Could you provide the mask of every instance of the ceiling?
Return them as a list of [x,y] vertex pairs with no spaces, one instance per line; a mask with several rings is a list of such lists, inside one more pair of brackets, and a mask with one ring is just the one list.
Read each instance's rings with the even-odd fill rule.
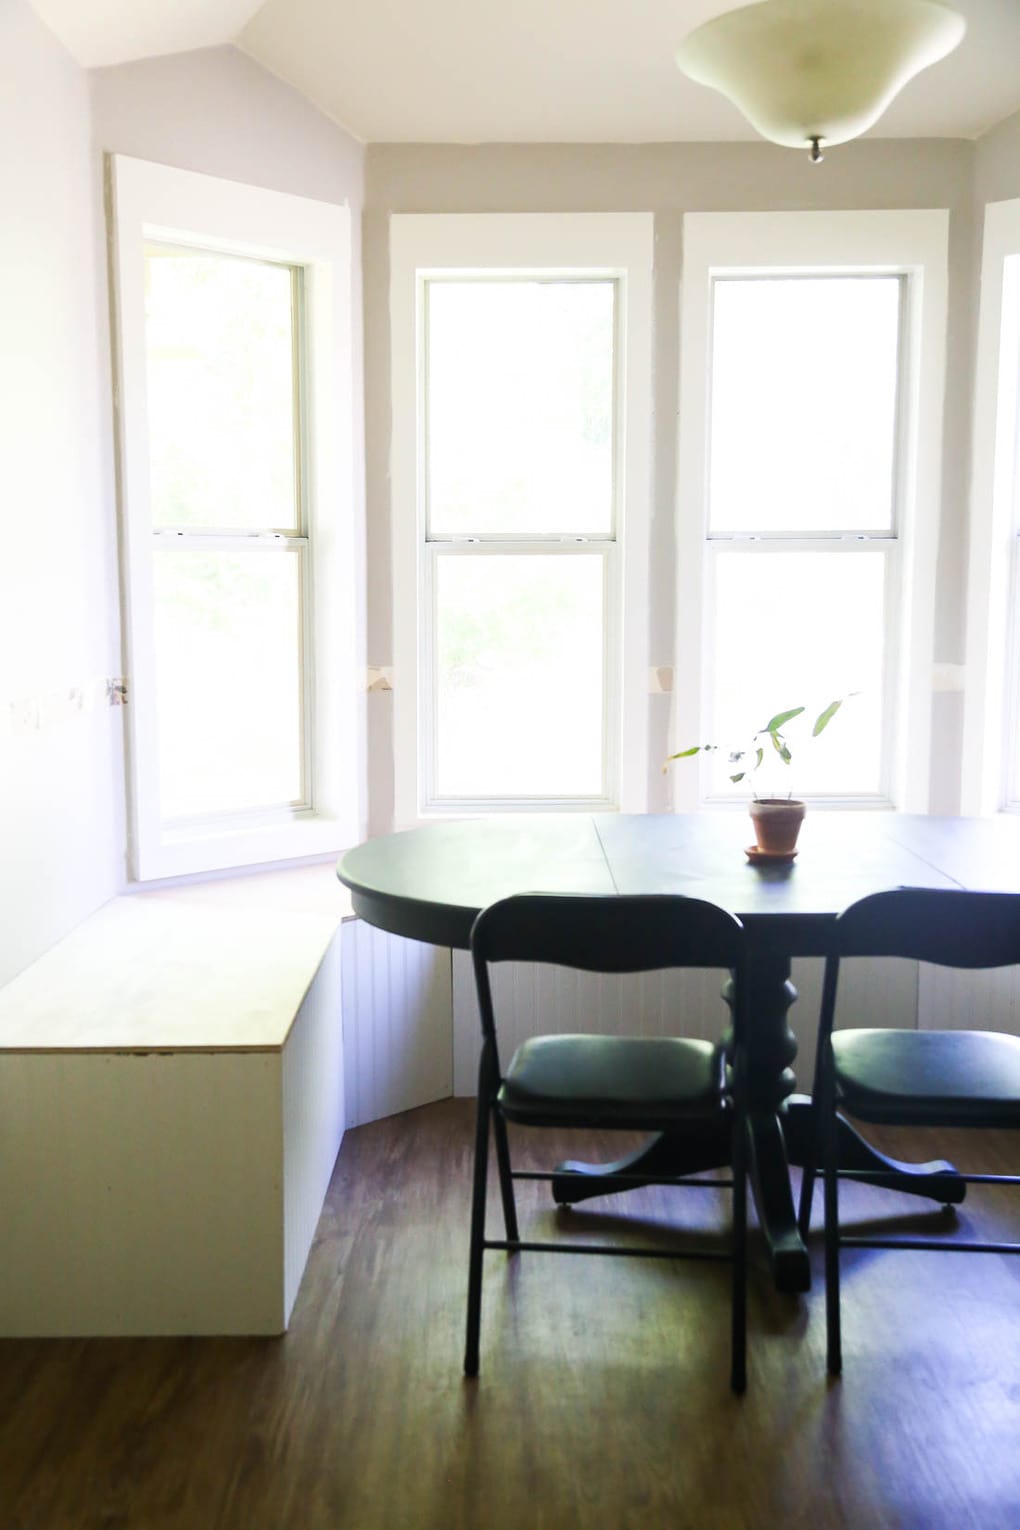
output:
[[[682,77],[672,57],[679,40],[702,21],[735,7],[738,0],[514,0],[344,0],[86,0],[30,0],[40,17],[85,68],[233,42],[363,142],[653,142],[754,140],[757,135],[727,99]],[[910,82],[869,136],[976,138],[1020,108],[1020,0],[952,0],[968,22],[967,35],[957,51]]]

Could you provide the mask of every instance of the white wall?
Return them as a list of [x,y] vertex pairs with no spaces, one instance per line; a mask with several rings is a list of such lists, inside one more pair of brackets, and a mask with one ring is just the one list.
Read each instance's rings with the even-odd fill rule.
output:
[[96,256],[94,164],[90,152],[88,79],[22,0],[0,4],[0,144],[0,642],[0,985],[115,893],[123,866],[122,712],[106,705],[104,681],[120,674],[113,495],[101,444],[110,417],[103,359],[104,297]]
[[974,182],[975,201],[982,210],[985,203],[1020,196],[1020,111],[991,130],[978,141],[976,152]]
[[[673,591],[679,300],[683,213],[693,211],[947,207],[950,211],[950,303],[947,354],[947,401],[943,448],[943,508],[936,619],[936,661],[963,664],[965,529],[972,350],[974,264],[972,186],[975,145],[957,140],[863,140],[834,149],[818,167],[807,156],[763,143],[733,144],[404,146],[370,145],[367,152],[364,246],[365,274],[369,609],[369,659],[374,666],[392,663],[389,524],[390,378],[388,296],[388,220],[391,213],[522,211],[653,211],[655,215],[654,332],[652,585],[649,616],[651,665],[671,663],[674,624]],[[957,694],[933,696],[933,811],[958,812],[962,711]],[[391,694],[369,697],[370,825],[382,833],[392,824]],[[654,697],[649,744],[649,788],[652,810],[666,810],[670,783],[657,769],[667,750],[669,696]]]
[[[0,985],[6,981],[122,888],[126,874],[122,713],[105,702],[105,680],[121,675],[117,545],[102,152],[117,151],[351,206],[355,236],[355,272],[360,274],[359,230],[363,183],[363,149],[298,95],[233,48],[219,48],[87,73],[79,68],[23,0],[0,3],[0,142],[0,274],[0,549]],[[354,302],[355,366],[361,372],[361,289]],[[363,437],[360,387],[356,387],[355,440]]]
[[[362,146],[246,56],[226,46],[83,73],[35,17],[25,0],[3,0],[0,29],[5,89],[0,99],[3,304],[0,360],[0,430],[4,435],[0,484],[0,717],[0,983],[12,975],[119,888],[123,875],[121,715],[112,709],[76,709],[71,694],[119,672],[111,413],[100,175],[101,151],[126,153],[351,205],[356,230],[365,207],[369,513],[369,658],[390,663],[387,221],[390,211],[650,209],[656,213],[656,310],[654,564],[665,572],[650,602],[652,647],[665,654],[670,639],[679,271],[684,210],[941,205],[951,208],[951,301],[937,660],[962,663],[965,514],[978,226],[985,199],[1020,194],[1020,114],[973,143],[860,140],[828,155],[823,166],[765,144],[608,146]],[[387,828],[393,803],[388,694],[371,697],[369,771],[373,831]],[[961,740],[958,697],[935,696],[935,808],[955,808]],[[664,750],[668,697],[653,719],[652,760]],[[663,794],[669,785],[656,773],[652,788]]]
[[322,200],[350,204],[357,224],[363,193],[363,147],[309,104],[300,94],[231,46],[224,46],[93,70],[91,76],[95,141],[99,148]]

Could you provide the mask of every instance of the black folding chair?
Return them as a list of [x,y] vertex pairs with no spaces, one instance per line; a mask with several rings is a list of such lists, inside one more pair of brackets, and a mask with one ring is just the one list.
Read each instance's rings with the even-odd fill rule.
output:
[[[835,1375],[842,1370],[839,1249],[846,1247],[881,1247],[981,1253],[1020,1253],[1020,1245],[947,1239],[845,1236],[839,1229],[837,1112],[842,1109],[857,1119],[878,1124],[962,1128],[1020,1127],[1020,1037],[972,1029],[941,1031],[886,1029],[833,1029],[840,961],[847,956],[900,957],[964,970],[1020,965],[1020,895],[905,888],[868,896],[846,909],[837,921],[825,971],[815,1085],[821,1159],[824,1173],[827,1340],[827,1368]],[[806,1227],[816,1168],[806,1166],[802,1186],[801,1225]],[[964,1182],[1020,1184],[1020,1175],[958,1174]]]
[[[733,1259],[731,1383],[734,1391],[744,1391],[746,1335],[746,1025],[745,936],[739,920],[711,904],[675,896],[597,897],[527,894],[506,899],[481,912],[473,927],[471,941],[483,1036],[479,1072],[464,1370],[469,1377],[478,1373],[483,1254],[488,1249]],[[518,1173],[511,1169],[506,1121],[526,1126],[658,1131],[722,1112],[730,1114],[733,1130],[732,1181],[710,1181],[733,1187],[732,1250],[672,1249],[525,1241],[519,1235],[513,1185],[514,1178],[552,1179],[554,1174]],[[518,1047],[505,1073],[501,1070],[488,964],[507,961],[552,964],[604,974],[689,967],[729,969],[733,974],[731,1047],[728,1060],[721,1045],[693,1039],[561,1034],[537,1036]],[[492,1240],[485,1235],[486,1191],[490,1120],[495,1143],[506,1237]],[[620,1174],[605,1176],[623,1186],[634,1181]],[[679,1177],[666,1183],[692,1183]]]

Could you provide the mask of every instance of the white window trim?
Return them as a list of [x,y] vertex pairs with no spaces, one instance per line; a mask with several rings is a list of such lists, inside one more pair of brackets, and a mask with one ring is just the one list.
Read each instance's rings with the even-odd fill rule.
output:
[[1018,395],[1017,355],[1002,350],[1004,319],[1015,337],[1020,328],[1020,315],[1005,313],[1005,263],[1010,256],[1020,256],[1020,198],[987,205],[985,213],[974,402],[970,503],[970,536],[962,794],[962,811],[971,814],[991,814],[1004,808],[1006,753],[1011,722],[1007,700],[1007,679],[1011,663],[1010,612],[1014,571],[1014,467],[1018,445]]
[[[118,434],[128,690],[130,862],[133,877],[140,881],[331,854],[365,837],[362,791],[364,641],[360,628],[353,410],[351,216],[348,208],[117,155],[110,158],[111,275],[117,380],[114,394]],[[155,673],[144,306],[144,246],[153,239],[298,265],[304,272],[307,509],[311,573],[311,808],[300,812],[253,815],[235,825],[169,830],[160,823],[157,778]]]
[[[423,603],[428,594],[424,552],[423,444],[419,439],[418,385],[422,352],[420,289],[429,276],[491,274],[619,277],[621,309],[619,319],[622,416],[618,423],[618,639],[619,680],[615,738],[607,740],[609,759],[618,754],[618,805],[627,812],[647,807],[648,745],[647,686],[648,651],[647,606],[651,464],[651,322],[654,233],[652,214],[394,214],[390,220],[390,305],[392,380],[392,478],[395,827],[405,828],[458,812],[435,807],[423,812],[421,757],[423,687],[427,681],[417,646]],[[564,810],[576,802],[506,802],[503,811]],[[472,812],[501,810],[494,802]]]
[[[848,273],[863,270],[907,275],[904,424],[899,447],[900,637],[891,709],[900,719],[889,782],[892,806],[922,813],[929,808],[929,763],[933,670],[935,577],[939,525],[947,304],[948,210],[926,210],[692,214],[685,215],[681,317],[680,436],[678,453],[676,678],[671,749],[683,748],[700,736],[704,712],[704,657],[708,640],[705,581],[706,564],[707,430],[711,283],[714,272],[752,275],[770,271]],[[704,782],[697,770],[673,772],[676,811],[694,811],[701,805]],[[698,655],[697,662],[686,670],[684,655]]]

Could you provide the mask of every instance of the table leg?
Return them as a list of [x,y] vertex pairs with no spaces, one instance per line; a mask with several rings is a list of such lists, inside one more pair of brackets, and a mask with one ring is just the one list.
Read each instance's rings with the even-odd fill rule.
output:
[[[807,1251],[799,1236],[779,1112],[796,1083],[790,1066],[796,1054],[796,1040],[787,1023],[787,1013],[797,994],[790,980],[790,960],[764,951],[752,963],[750,982],[749,1094],[750,1176],[758,1216],[772,1262],[777,1288],[789,1291],[807,1291],[811,1280]],[[558,1166],[552,1185],[555,1202],[567,1205],[629,1187],[605,1180],[605,1174],[633,1175],[633,1187],[664,1177],[686,1176],[730,1164],[729,1125],[722,1118],[718,1121],[699,1121],[657,1136],[635,1152],[609,1165],[592,1165],[571,1160]],[[727,983],[723,996],[729,1000],[731,984]]]
[[[810,1288],[810,1266],[807,1250],[799,1234],[782,1123],[786,1100],[796,1085],[792,1066],[798,1046],[788,1021],[788,1011],[798,996],[790,978],[790,959],[765,950],[753,951],[749,974],[749,1032],[748,1041],[750,1178],[758,1219],[771,1262],[775,1284],[780,1291],[801,1292]],[[729,1001],[731,984],[727,984],[723,994]]]
[[[598,1164],[569,1160],[558,1165],[552,1180],[552,1195],[557,1204],[568,1205],[652,1183],[661,1178],[671,1179],[729,1166],[731,1153],[729,1120],[722,1119],[692,1122],[674,1131],[654,1135],[632,1153],[610,1163]],[[607,1175],[626,1175],[632,1182],[625,1185],[606,1179]]]
[[[949,1161],[941,1160],[913,1163],[894,1159],[873,1146],[844,1117],[838,1117],[838,1127],[840,1168],[848,1178],[861,1180],[903,1193],[934,1200],[944,1205],[958,1205],[966,1198],[967,1185]],[[809,1096],[795,1095],[787,1103],[783,1124],[789,1163],[801,1167],[811,1159],[817,1126],[813,1101]]]
[[[789,1166],[807,1162],[816,1131],[813,1103],[808,1096],[793,1096],[795,1077],[791,1067],[798,1047],[787,1020],[788,1012],[797,995],[790,978],[790,960],[764,951],[755,953],[750,972],[749,1100],[750,1170],[752,1190],[777,1289],[789,1292],[807,1291],[811,1283],[808,1253],[798,1228],[789,1175]],[[682,1177],[730,1165],[730,1124],[723,1118],[696,1122],[650,1138],[642,1147],[613,1163],[599,1165],[570,1160],[559,1165],[552,1182],[553,1198],[559,1204],[572,1204],[666,1178]],[[840,1119],[840,1164],[852,1176],[950,1205],[963,1201],[967,1188],[950,1163],[939,1160],[915,1165],[889,1158],[870,1145],[848,1122]],[[629,1186],[606,1180],[608,1174],[625,1174],[632,1180]]]

